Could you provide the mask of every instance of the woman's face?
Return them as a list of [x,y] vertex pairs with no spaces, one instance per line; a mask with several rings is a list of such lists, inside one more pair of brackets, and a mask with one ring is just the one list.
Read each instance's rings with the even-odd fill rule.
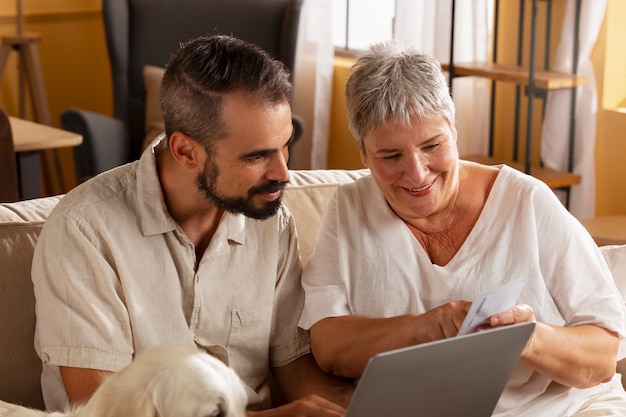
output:
[[424,119],[413,118],[410,127],[403,124],[391,121],[370,132],[363,138],[362,161],[371,171],[372,175],[391,208],[405,221],[423,218],[439,213],[447,207],[458,188],[458,153],[456,141],[456,130],[441,116],[434,116]]

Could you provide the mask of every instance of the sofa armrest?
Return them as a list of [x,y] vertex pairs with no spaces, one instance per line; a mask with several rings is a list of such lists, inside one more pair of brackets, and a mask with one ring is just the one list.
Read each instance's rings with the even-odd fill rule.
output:
[[35,244],[45,221],[62,196],[55,196],[10,203],[0,203],[0,365],[0,399],[32,408],[40,409],[44,408],[40,382],[42,363],[34,348],[35,316],[35,301],[30,271]]
[[83,143],[73,149],[77,179],[79,183],[84,181],[102,172],[129,162],[130,137],[127,128],[120,120],[101,114],[84,110],[72,108],[63,112],[60,119],[62,128],[70,131],[81,134],[83,138]]

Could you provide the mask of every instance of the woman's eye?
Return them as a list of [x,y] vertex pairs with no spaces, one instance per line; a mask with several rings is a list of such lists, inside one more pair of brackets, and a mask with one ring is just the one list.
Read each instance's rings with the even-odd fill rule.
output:
[[400,158],[400,154],[391,154],[393,155],[388,155],[383,157],[384,160],[394,160]]
[[437,150],[441,145],[441,142],[440,142],[424,147],[424,151],[428,152],[431,151]]

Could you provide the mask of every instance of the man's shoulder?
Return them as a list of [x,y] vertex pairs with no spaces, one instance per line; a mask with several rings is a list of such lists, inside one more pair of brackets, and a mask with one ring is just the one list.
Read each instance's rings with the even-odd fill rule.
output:
[[128,195],[135,193],[136,175],[131,163],[111,170],[90,179],[71,190],[64,196],[51,214],[51,217],[62,215],[76,217],[83,217],[93,211],[102,213],[103,208],[111,204],[116,205],[123,204],[123,201],[128,198]]

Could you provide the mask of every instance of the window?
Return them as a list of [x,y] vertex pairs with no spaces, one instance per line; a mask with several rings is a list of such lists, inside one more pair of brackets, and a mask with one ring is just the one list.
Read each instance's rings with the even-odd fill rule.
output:
[[626,113],[626,57],[623,53],[624,38],[626,40],[626,28],[623,21],[623,17],[626,12],[626,3],[622,0],[610,0],[608,3],[605,17],[606,33],[606,46],[604,66],[603,101],[603,108],[609,110],[613,110],[620,113]]
[[350,50],[363,50],[373,43],[391,39],[393,35],[393,21],[395,13],[395,0],[333,0],[333,40],[335,47]]

